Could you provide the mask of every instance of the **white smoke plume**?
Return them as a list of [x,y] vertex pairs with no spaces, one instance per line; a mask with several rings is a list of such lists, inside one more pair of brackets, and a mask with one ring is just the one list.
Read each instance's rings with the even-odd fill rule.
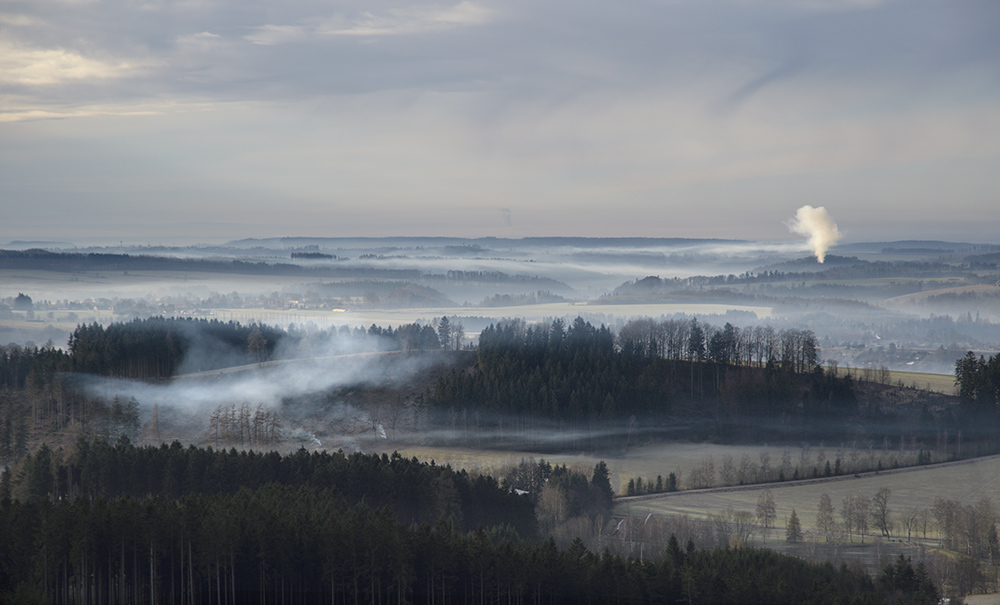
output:
[[823,263],[828,249],[834,245],[841,239],[842,235],[824,207],[814,207],[806,205],[798,209],[794,218],[787,223],[790,231],[808,237],[808,246],[811,247],[819,263]]

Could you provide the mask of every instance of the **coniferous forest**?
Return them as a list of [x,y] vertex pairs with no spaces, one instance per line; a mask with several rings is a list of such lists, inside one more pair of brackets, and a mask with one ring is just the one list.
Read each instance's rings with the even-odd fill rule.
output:
[[[113,447],[102,441],[79,444],[77,453],[64,460],[45,447],[27,460],[17,481],[6,474],[0,496],[0,598],[6,602],[93,603],[607,603],[701,602],[840,603],[936,603],[937,593],[923,569],[900,558],[874,579],[862,570],[813,564],[766,550],[739,548],[705,551],[671,540],[664,557],[639,559],[589,552],[579,540],[561,552],[553,541],[536,538],[531,499],[501,489],[495,480],[394,456],[295,453],[288,456],[170,446],[137,448],[122,439]],[[599,467],[591,482],[601,484]]]
[[598,328],[578,317],[568,328],[560,319],[550,325],[528,326],[516,321],[491,325],[480,336],[475,372],[456,371],[439,379],[426,402],[439,410],[473,411],[488,423],[538,418],[590,427],[633,417],[654,421],[681,418],[710,420],[710,430],[735,437],[754,419],[791,418],[793,432],[801,436],[811,422],[820,422],[829,434],[831,418],[844,419],[856,411],[855,381],[850,375],[838,376],[817,366],[817,344],[811,332],[798,330],[740,329],[728,324],[718,329],[693,321],[630,320],[615,336],[605,325]]

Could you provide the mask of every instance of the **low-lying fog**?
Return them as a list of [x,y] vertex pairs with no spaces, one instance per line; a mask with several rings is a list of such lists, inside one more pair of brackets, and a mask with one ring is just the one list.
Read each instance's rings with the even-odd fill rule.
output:
[[[478,331],[497,319],[520,317],[532,322],[581,316],[593,323],[619,324],[633,317],[697,316],[717,324],[751,325],[766,319],[773,326],[812,329],[841,364],[883,365],[896,369],[950,372],[956,356],[968,349],[987,352],[1000,349],[1000,274],[992,264],[971,265],[962,259],[972,254],[991,253],[996,246],[941,242],[897,242],[836,245],[827,239],[824,265],[814,261],[815,242],[761,242],[718,240],[546,238],[512,239],[405,238],[363,239],[281,238],[196,246],[135,246],[115,242],[108,246],[77,247],[69,242],[38,246],[23,242],[6,249],[45,248],[53,252],[94,255],[92,264],[68,270],[57,265],[0,265],[0,344],[51,341],[61,347],[77,323],[119,321],[148,316],[194,316],[280,325],[357,326],[429,323],[444,315],[462,322],[470,343]],[[166,269],[149,268],[134,258],[144,256],[184,259]],[[32,309],[18,308],[13,301],[22,293],[32,298]],[[661,278],[656,288],[638,282],[649,275]]]

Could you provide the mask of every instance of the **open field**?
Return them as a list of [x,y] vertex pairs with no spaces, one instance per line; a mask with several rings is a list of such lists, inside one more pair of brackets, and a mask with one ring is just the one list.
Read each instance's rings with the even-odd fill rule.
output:
[[[665,480],[671,471],[676,474],[681,485],[686,485],[692,471],[700,467],[711,456],[717,475],[721,469],[724,457],[730,455],[736,465],[746,455],[755,464],[759,465],[762,452],[768,454],[771,469],[780,467],[783,455],[788,451],[793,466],[799,465],[803,455],[802,448],[760,445],[723,445],[707,443],[667,443],[630,448],[625,452],[599,454],[569,453],[552,454],[522,451],[476,449],[471,447],[385,446],[379,443],[368,446],[378,451],[398,451],[406,457],[415,456],[422,460],[433,460],[439,464],[449,464],[454,467],[491,473],[506,466],[519,463],[524,458],[544,459],[554,464],[576,467],[589,473],[600,459],[605,461],[610,471],[612,488],[619,494],[624,494],[628,480],[635,477],[642,477],[644,481],[662,475]],[[810,473],[819,452],[823,451],[827,459],[834,460],[837,447],[823,449],[812,447],[805,452]]]
[[662,515],[687,515],[700,518],[723,511],[730,506],[735,510],[754,511],[759,495],[766,489],[770,489],[776,505],[778,526],[784,526],[784,520],[795,508],[805,530],[814,529],[819,498],[824,493],[828,493],[837,509],[847,494],[873,495],[883,486],[891,490],[889,505],[895,516],[906,510],[932,508],[936,496],[973,505],[985,495],[996,503],[1000,501],[1000,455],[975,460],[867,474],[859,477],[845,476],[824,480],[734,488],[699,490],[626,499],[619,502],[615,511],[622,514],[644,515],[650,513]]
[[906,386],[911,386],[917,388],[949,395],[957,395],[957,389],[955,383],[955,376],[952,374],[934,374],[898,371],[892,370],[890,373],[890,379],[892,383],[902,382]]
[[[900,383],[904,386],[950,395],[957,395],[954,374],[943,374],[889,370],[888,384],[896,384]],[[850,368],[842,366],[837,369],[838,376],[843,376],[849,373],[857,378],[876,380],[878,376],[878,370],[870,368]]]

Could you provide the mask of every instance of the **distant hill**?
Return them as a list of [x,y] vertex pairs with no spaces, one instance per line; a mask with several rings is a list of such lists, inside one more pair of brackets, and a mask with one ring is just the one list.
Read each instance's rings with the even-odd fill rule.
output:
[[834,267],[840,267],[869,264],[869,261],[865,261],[853,256],[844,256],[830,254],[826,255],[824,263],[819,263],[814,256],[809,256],[761,267],[754,270],[755,274],[767,271],[777,271],[785,273],[790,272],[818,272],[827,270]]
[[152,270],[167,271],[187,271],[268,275],[289,275],[323,277],[375,277],[387,279],[417,279],[422,273],[416,270],[389,269],[365,267],[308,267],[287,263],[272,263],[229,260],[191,259],[144,255],[51,252],[39,249],[31,249],[26,251],[0,250],[0,269],[42,270],[64,272]]
[[998,250],[1000,246],[992,244],[984,244],[965,242],[953,242],[933,240],[899,240],[901,241],[878,242],[862,242],[838,245],[837,250],[843,253],[908,253],[912,254],[933,252],[938,254],[957,253],[967,254],[971,253]]
[[386,246],[424,246],[458,248],[466,248],[472,251],[498,247],[509,248],[527,248],[540,246],[553,247],[566,246],[583,248],[634,247],[673,247],[703,244],[744,244],[749,242],[742,240],[703,238],[583,237],[471,238],[437,237],[370,237],[348,238],[288,237],[272,238],[246,238],[227,242],[225,246],[237,248],[254,248],[258,247],[283,249],[292,247],[315,246],[328,249],[346,247],[380,248]]
[[979,267],[985,266],[990,267],[997,267],[1000,263],[1000,251],[991,253],[969,256],[964,260],[971,265]]

